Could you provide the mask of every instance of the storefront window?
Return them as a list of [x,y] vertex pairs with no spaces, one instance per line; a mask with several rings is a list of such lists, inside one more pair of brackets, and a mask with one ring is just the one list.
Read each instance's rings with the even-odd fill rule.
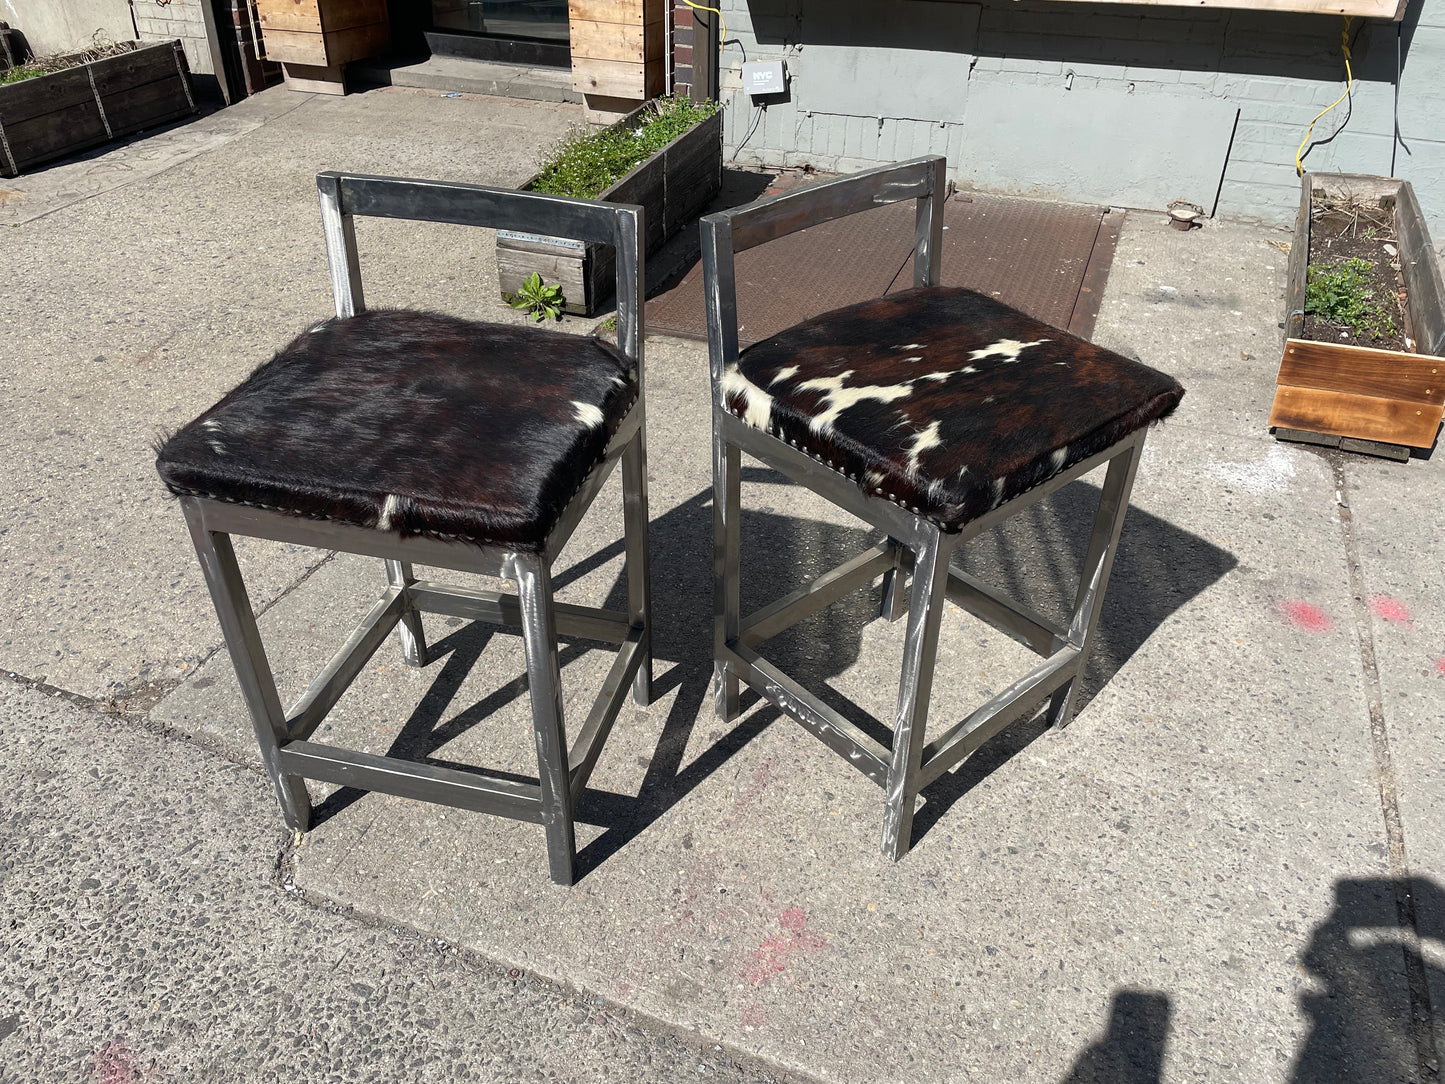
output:
[[567,0],[431,0],[433,26],[439,30],[476,33],[499,38],[562,41],[569,40]]

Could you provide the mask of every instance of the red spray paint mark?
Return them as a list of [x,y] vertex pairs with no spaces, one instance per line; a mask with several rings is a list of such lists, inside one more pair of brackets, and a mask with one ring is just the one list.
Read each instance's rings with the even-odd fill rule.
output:
[[1387,595],[1375,594],[1370,597],[1369,604],[1371,612],[1376,616],[1393,624],[1410,627],[1412,623],[1411,613],[1405,604]]
[[1443,657],[1437,661],[1434,668],[1443,676],[1445,676],[1445,657]]
[[1331,617],[1317,606],[1304,600],[1295,599],[1286,601],[1281,604],[1281,609],[1286,618],[1297,628],[1303,631],[1313,633],[1325,633],[1333,630],[1334,623]]
[[136,1063],[134,1056],[122,1039],[107,1041],[96,1053],[94,1065],[94,1077],[97,1084],[142,1084],[148,1077]]
[[802,908],[795,905],[784,911],[779,918],[779,923],[786,932],[782,935],[768,938],[754,952],[748,964],[743,970],[743,977],[757,985],[762,983],[775,974],[786,971],[791,960],[798,955],[817,951],[826,944],[825,940],[806,929],[807,918]]

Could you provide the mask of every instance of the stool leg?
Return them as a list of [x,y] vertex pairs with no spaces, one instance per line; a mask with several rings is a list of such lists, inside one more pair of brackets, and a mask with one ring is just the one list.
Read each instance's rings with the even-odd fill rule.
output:
[[[1135,441],[1110,461],[1085,558],[1083,563],[1067,640],[1080,646],[1075,676],[1053,694],[1047,714],[1049,727],[1061,730],[1071,719],[1074,693],[1088,663],[1107,585],[1110,577],[1143,445],[1145,432],[1140,429]],[[1054,642],[1054,650],[1062,647],[1065,641],[1060,639]]]
[[546,835],[551,881],[568,886],[574,881],[575,849],[572,800],[557,651],[557,642],[550,573],[544,557],[518,554],[513,559],[520,604],[539,773],[543,825]]
[[894,566],[884,573],[882,584],[882,600],[880,612],[883,619],[893,622],[903,617],[907,610],[907,595],[905,591],[905,574],[903,570],[903,546],[891,537],[888,541],[893,548]]
[[652,659],[648,525],[648,511],[644,423],[623,453],[622,464],[623,501],[629,619],[633,627],[645,629],[644,655],[633,682],[632,691],[634,703],[646,707],[651,701]]
[[740,450],[723,438],[715,420],[713,459],[714,481],[715,677],[715,712],[720,721],[729,722],[737,717],[739,709],[739,679],[721,659],[721,649],[729,641],[735,642],[740,637]]
[[917,553],[909,601],[905,649],[885,802],[882,847],[885,856],[896,861],[910,850],[914,806],[917,793],[916,779],[921,764],[939,631],[946,597],[951,540],[932,527],[929,536]]
[[288,828],[304,832],[310,827],[311,805],[303,778],[280,770],[279,750],[290,738],[284,713],[229,536],[207,530],[202,515],[193,503],[183,498],[182,505],[243,696],[247,704],[261,755]]
[[[428,663],[428,650],[420,612],[415,609],[408,592],[401,619],[397,626],[397,633],[406,665],[419,668]],[[406,590],[415,582],[412,565],[408,562],[385,560],[385,566],[389,585]]]

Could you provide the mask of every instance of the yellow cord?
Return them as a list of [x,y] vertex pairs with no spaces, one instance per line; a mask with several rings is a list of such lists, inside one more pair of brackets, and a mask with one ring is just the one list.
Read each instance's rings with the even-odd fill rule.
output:
[[1311,122],[1304,138],[1297,149],[1295,161],[1298,177],[1303,175],[1302,155],[1306,146],[1309,142],[1316,122],[1347,98],[1351,94],[1353,82],[1351,66],[1351,51],[1349,45],[1349,31],[1353,16],[1345,15],[1342,31],[1342,49],[1347,77],[1347,85],[1343,94],[1330,105],[1320,112]]
[[718,8],[696,3],[691,0],[683,0],[690,8],[718,13],[721,26],[721,32],[719,40],[719,51],[721,54],[723,47],[723,42],[727,39],[726,23],[722,13]]

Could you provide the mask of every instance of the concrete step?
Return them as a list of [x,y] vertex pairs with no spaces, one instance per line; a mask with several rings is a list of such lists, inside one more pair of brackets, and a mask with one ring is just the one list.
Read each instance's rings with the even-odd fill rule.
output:
[[432,56],[420,62],[409,58],[383,58],[358,61],[347,66],[348,80],[363,86],[389,85],[557,102],[582,102],[582,96],[573,89],[570,69],[534,67],[446,56]]

